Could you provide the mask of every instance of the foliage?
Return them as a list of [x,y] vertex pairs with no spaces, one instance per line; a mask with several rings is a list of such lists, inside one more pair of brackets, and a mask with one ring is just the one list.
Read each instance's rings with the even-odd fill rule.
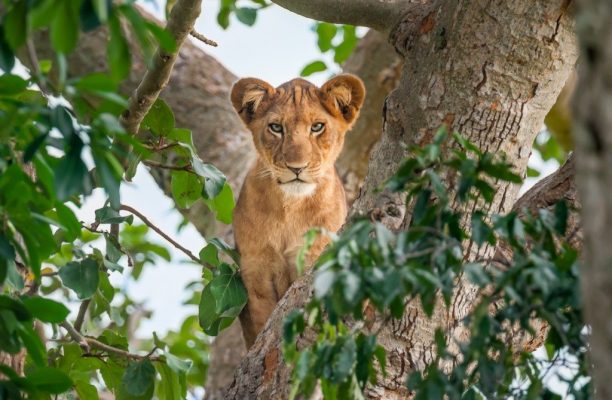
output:
[[[358,42],[358,38],[355,26],[349,25],[337,25],[324,22],[316,22],[313,26],[313,30],[317,36],[317,45],[322,54],[328,53],[333,54],[333,59],[334,63],[341,65],[352,53]],[[316,60],[306,65],[299,74],[305,77],[318,72],[322,72],[328,70],[328,65],[322,60]]]
[[[134,37],[141,54],[135,55],[151,68],[154,51],[176,52],[178,48],[170,32],[142,18],[131,1],[91,0],[4,0],[0,31],[0,157],[0,352],[17,355],[24,347],[27,351],[25,374],[22,378],[7,366],[0,366],[0,398],[46,398],[50,395],[69,392],[66,396],[97,399],[100,387],[113,393],[118,399],[185,398],[189,386],[203,384],[208,362],[205,336],[197,329],[197,317],[188,318],[180,329],[160,339],[157,335],[143,341],[145,348],[130,346],[131,325],[138,326],[138,315],[148,314],[113,278],[120,275],[138,280],[145,266],[170,261],[169,249],[148,239],[149,228],[158,229],[139,212],[121,203],[120,186],[134,176],[139,165],[172,170],[172,190],[176,203],[185,208],[201,200],[224,222],[230,224],[234,200],[232,191],[221,171],[197,157],[190,131],[176,126],[171,108],[159,99],[147,114],[141,126],[142,135],[135,137],[124,130],[119,117],[129,104],[118,88],[130,72],[133,61],[126,34]],[[245,292],[233,265],[192,257],[205,271],[206,280],[193,284],[194,302],[198,303],[202,289],[211,302],[200,305],[200,311],[213,310],[222,327],[235,317],[244,304]],[[108,27],[107,70],[73,78],[67,71],[67,58],[75,49],[80,35],[103,25]],[[94,190],[106,192],[107,200],[87,222],[80,221],[75,212]],[[39,60],[33,43],[47,29],[53,58]],[[28,74],[16,74],[17,55],[29,66]],[[53,337],[45,345],[35,328],[35,324]],[[225,252],[233,253],[222,241],[210,240]],[[69,309],[79,309],[76,319],[68,321]],[[248,11],[233,10],[239,18]],[[135,225],[134,216],[146,224]]]
[[[544,370],[559,361],[574,359],[572,378],[567,379],[568,391],[578,398],[587,398],[585,342],[578,287],[577,253],[564,242],[568,209],[564,203],[557,204],[552,211],[540,210],[536,213],[489,215],[487,211],[494,198],[493,181],[522,182],[507,162],[481,150],[456,134],[449,141],[442,130],[430,145],[414,150],[386,185],[387,189],[405,192],[413,213],[404,231],[392,232],[380,223],[367,220],[353,221],[316,263],[313,298],[304,309],[294,310],[284,321],[284,358],[294,365],[292,398],[301,393],[308,396],[319,382],[326,399],[362,398],[362,392],[368,383],[385,374],[385,349],[376,343],[376,322],[403,317],[406,303],[417,300],[426,315],[431,317],[437,308],[451,306],[458,280],[468,280],[481,294],[462,324],[472,333],[468,341],[458,343],[440,328],[435,334],[437,354],[425,371],[411,371],[407,384],[419,399],[443,398],[443,393],[450,399],[561,398],[543,384]],[[534,318],[545,320],[551,328],[545,343],[549,360],[540,360],[530,353],[516,353],[504,340],[504,333],[512,326],[531,332],[530,321]],[[513,259],[470,260],[468,250],[499,245],[508,246]],[[296,339],[306,332],[315,339],[312,344],[298,349]],[[454,184],[446,188],[444,176],[453,176]],[[474,209],[468,221],[464,212],[468,204]]]
[[[264,0],[251,0],[247,1],[231,0],[220,0],[220,9],[217,15],[217,22],[223,29],[227,29],[230,24],[230,18],[232,14],[242,23],[248,26],[253,26],[256,22],[258,10],[259,11],[268,7],[272,4]],[[240,4],[246,2],[246,6]]]

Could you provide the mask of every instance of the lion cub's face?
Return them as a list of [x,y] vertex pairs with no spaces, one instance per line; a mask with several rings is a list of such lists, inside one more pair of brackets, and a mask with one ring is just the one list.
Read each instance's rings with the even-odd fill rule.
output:
[[240,79],[234,86],[231,95],[232,102],[236,110],[253,134],[255,146],[264,166],[258,173],[262,176],[271,176],[286,194],[298,196],[307,196],[314,192],[318,183],[333,171],[333,165],[342,148],[345,134],[351,127],[357,116],[365,95],[365,89],[360,79],[352,75],[341,75],[332,79],[319,88],[309,82],[299,78],[288,82],[276,88],[261,80],[253,78]]

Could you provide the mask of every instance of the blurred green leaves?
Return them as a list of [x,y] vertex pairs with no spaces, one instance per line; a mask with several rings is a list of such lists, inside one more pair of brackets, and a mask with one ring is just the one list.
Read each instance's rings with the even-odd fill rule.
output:
[[[336,64],[340,65],[345,62],[355,49],[359,38],[357,35],[355,26],[349,25],[336,25],[325,22],[316,22],[313,29],[317,36],[317,46],[322,54],[329,53],[333,55],[333,60]],[[328,68],[324,61],[318,60],[310,63],[305,66],[299,74],[305,77],[320,72],[326,71]]]

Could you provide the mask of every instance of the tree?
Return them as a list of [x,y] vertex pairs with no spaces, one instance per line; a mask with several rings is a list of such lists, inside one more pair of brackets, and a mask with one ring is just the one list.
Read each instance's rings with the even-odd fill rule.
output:
[[[523,175],[534,137],[573,67],[577,55],[568,2],[529,2],[530,12],[527,16],[519,12],[528,3],[473,2],[469,4],[389,2],[382,6],[373,2],[303,2],[287,0],[276,2],[303,15],[331,22],[366,25],[389,34],[389,39],[404,59],[404,67],[398,88],[389,96],[385,104],[383,136],[372,157],[362,194],[353,206],[352,215],[370,216],[393,230],[403,229],[411,214],[402,197],[387,191],[377,191],[385,179],[393,174],[407,154],[405,144],[427,145],[440,125],[445,124],[476,143],[481,150],[502,151],[511,156],[516,173]],[[405,398],[408,394],[402,383],[410,370],[422,369],[434,360],[435,326],[448,326],[447,337],[466,335],[457,322],[469,314],[477,292],[468,282],[462,282],[454,292],[452,313],[438,312],[431,320],[415,305],[406,305],[409,310],[399,322],[383,326],[379,335],[388,352],[387,376],[375,385],[368,396],[390,398]],[[230,398],[283,397],[288,393],[289,368],[278,354],[283,316],[292,309],[305,306],[309,300],[312,275],[308,274],[292,287],[277,308],[260,338],[242,363],[228,392]],[[497,182],[491,209],[501,212],[509,210],[515,202],[517,187],[509,182]],[[470,254],[470,259],[487,258],[496,250],[486,246]],[[541,338],[530,341],[531,346],[541,342]]]
[[609,3],[598,1],[580,1],[579,6],[579,13],[576,18],[577,29],[581,43],[581,60],[578,88],[574,101],[577,123],[575,135],[577,166],[576,179],[583,205],[581,216],[584,229],[584,269],[581,273],[581,286],[584,296],[585,319],[592,331],[590,356],[593,364],[593,377],[597,398],[604,399],[611,396],[612,392],[606,380],[612,370],[610,355],[612,350],[610,325],[606,322],[612,306],[608,293],[612,280],[610,269],[611,252],[604,239],[609,236],[610,222],[610,174],[608,165],[610,161],[610,118],[605,103],[610,97],[610,87],[603,82],[610,79],[612,59],[609,54],[602,51],[605,45],[612,37],[612,30],[604,21],[612,14],[612,8]]
[[[520,12],[527,5],[520,1],[512,5],[478,2],[467,5],[432,2],[417,5],[402,1],[372,4],[368,1],[346,2],[329,2],[280,0],[276,2],[305,15],[331,22],[370,26],[386,34],[405,61],[399,86],[385,102],[384,130],[381,142],[375,150],[363,191],[353,207],[353,216],[369,216],[395,231],[404,229],[410,219],[412,204],[404,204],[405,195],[387,190],[379,193],[375,190],[396,171],[408,153],[405,144],[429,145],[439,127],[444,124],[478,145],[480,150],[503,151],[510,156],[516,173],[524,175],[527,159],[535,136],[573,66],[576,54],[568,11],[569,2],[537,2],[530,5],[532,13],[524,17]],[[478,292],[469,281],[459,281],[453,299],[453,313],[444,316],[442,304],[438,304],[432,320],[413,302],[406,306],[410,312],[397,322],[388,321],[381,328],[380,343],[388,348],[387,376],[369,389],[368,396],[402,397],[407,392],[402,383],[409,370],[423,369],[433,361],[435,341],[431,333],[443,321],[449,337],[467,338],[458,321],[471,312],[470,306],[477,298]],[[234,398],[286,396],[290,389],[287,381],[290,371],[278,350],[281,346],[280,328],[285,315],[294,308],[309,302],[312,274],[307,274],[286,296],[269,322],[266,333],[243,362],[229,391]],[[238,132],[237,155],[247,154],[249,144],[247,135],[222,99],[234,77],[187,43],[182,49],[224,75],[223,88],[214,95],[197,95],[194,99],[215,103],[203,117],[213,116],[213,128],[226,123],[228,127],[194,136],[199,153],[206,162],[214,158],[214,154],[206,152],[207,146],[198,147],[198,138],[215,138],[228,132]],[[571,182],[573,163],[569,164],[517,203],[532,207],[549,206],[560,198],[575,199]],[[502,180],[494,183],[493,210],[504,212],[513,207],[518,187],[514,183]],[[176,165],[180,158],[144,159],[158,174],[159,182],[172,193],[167,172],[160,165]],[[180,101],[173,95],[194,86],[189,74],[176,74],[166,98],[169,104]],[[523,335],[520,330],[509,335],[507,340],[531,350],[544,340],[545,327],[538,336]],[[70,73],[80,77],[91,70],[91,61],[81,63],[83,70],[78,72],[78,49],[69,60]],[[104,37],[95,32],[79,44],[99,53]],[[488,258],[505,249],[485,246],[470,254],[471,259]],[[177,126],[200,127],[188,113],[177,111]],[[167,117],[155,119],[154,112],[144,126],[151,131],[161,130]],[[230,177],[239,178],[241,162],[228,163],[227,168],[215,162]],[[377,118],[375,112],[364,120],[364,134],[370,134]],[[111,43],[122,47],[116,28],[111,24]],[[140,79],[142,73],[134,69],[130,75],[132,88]],[[162,45],[166,38],[153,27],[147,27]],[[365,165],[363,158],[355,168],[357,176],[363,176]],[[52,27],[51,41],[57,46],[59,28]],[[14,6],[12,16],[20,18],[20,6]],[[194,211],[188,212],[192,221],[200,222]],[[175,7],[181,11],[187,2],[179,1]],[[50,50],[42,46],[36,52],[43,55]],[[349,148],[358,148],[359,141],[355,140]],[[203,232],[211,224],[199,224]],[[452,148],[442,148],[447,156]],[[105,60],[103,55],[90,60]],[[161,375],[169,372],[160,366]],[[370,81],[375,89],[382,86]],[[210,177],[203,176],[203,186]],[[127,139],[129,145],[139,145]],[[368,52],[378,48],[376,43]]]

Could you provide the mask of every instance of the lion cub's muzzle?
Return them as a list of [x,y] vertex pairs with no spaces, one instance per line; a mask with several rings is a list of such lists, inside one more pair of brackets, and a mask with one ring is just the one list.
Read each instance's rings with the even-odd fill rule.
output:
[[279,184],[284,193],[293,196],[308,196],[313,194],[317,185],[310,179],[307,168],[308,164],[301,165],[299,166],[286,164],[286,175],[284,172],[278,179]]

